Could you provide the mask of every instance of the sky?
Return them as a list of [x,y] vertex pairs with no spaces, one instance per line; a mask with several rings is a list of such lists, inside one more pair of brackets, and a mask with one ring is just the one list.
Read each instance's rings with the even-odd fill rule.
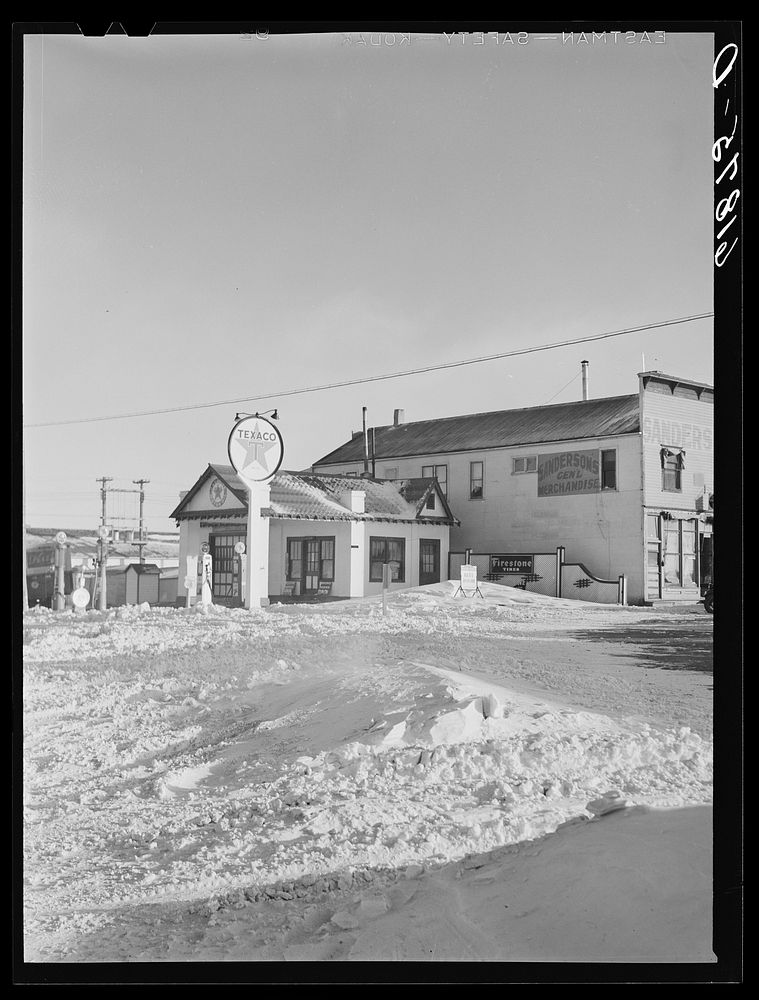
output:
[[[304,469],[360,430],[364,405],[369,426],[391,423],[397,407],[408,421],[581,399],[581,360],[589,360],[592,397],[637,392],[637,373],[648,368],[713,384],[713,324],[707,319],[474,365],[304,394],[291,391],[516,351],[712,311],[713,35],[660,32],[657,42],[606,35],[586,44],[565,38],[421,35],[357,32],[316,35],[167,35],[142,38],[28,34],[25,38],[23,142],[23,388],[25,523],[36,527],[95,528],[100,516],[99,476],[113,477],[110,487],[137,489],[132,480],[147,478],[145,516],[151,531],[178,530],[168,514],[210,462],[227,463],[227,439],[237,414],[278,408],[286,470]],[[137,494],[109,494],[109,521],[137,516]],[[98,418],[217,402],[224,404],[107,421]]]

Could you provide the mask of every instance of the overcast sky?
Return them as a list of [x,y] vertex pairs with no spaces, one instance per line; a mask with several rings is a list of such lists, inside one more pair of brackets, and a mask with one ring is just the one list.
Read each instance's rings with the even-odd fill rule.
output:
[[81,528],[99,523],[98,476],[112,476],[117,487],[148,477],[147,525],[152,530],[176,529],[166,516],[210,462],[227,462],[226,443],[236,413],[279,407],[285,469],[302,469],[347,440],[367,405],[369,425],[392,423],[393,408],[404,408],[407,421],[580,399],[580,361],[589,359],[592,396],[633,393],[643,366],[703,382],[713,382],[713,326],[708,320],[440,372],[287,397],[288,390],[447,363],[708,312],[712,309],[712,35],[667,33],[661,44],[611,37],[588,44],[531,37],[526,45],[479,37],[362,36],[287,36],[26,37],[24,120],[23,388],[25,425],[264,396],[270,398],[179,413],[25,429],[26,521],[32,526]]

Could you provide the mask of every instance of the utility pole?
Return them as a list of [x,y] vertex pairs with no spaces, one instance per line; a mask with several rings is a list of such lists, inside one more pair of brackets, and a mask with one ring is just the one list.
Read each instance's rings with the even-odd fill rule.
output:
[[139,540],[138,544],[139,550],[139,560],[140,564],[144,563],[144,559],[143,550],[146,543],[143,533],[143,511],[145,494],[143,486],[151,481],[148,479],[139,479],[132,482],[140,486],[139,499]]
[[[143,534],[143,521],[144,491],[144,485],[151,481],[147,479],[139,479],[132,482],[140,486],[139,499],[139,540],[138,544],[139,552],[139,563],[141,567],[144,563],[144,550],[145,542]],[[141,574],[139,569],[137,573],[136,594],[137,605],[140,603],[140,588]]]
[[103,477],[95,480],[101,483],[101,521],[98,546],[99,576],[99,600],[98,609],[105,612],[107,605],[106,585],[107,577],[107,542],[106,511],[106,498],[107,490],[106,483],[112,481],[113,477]]

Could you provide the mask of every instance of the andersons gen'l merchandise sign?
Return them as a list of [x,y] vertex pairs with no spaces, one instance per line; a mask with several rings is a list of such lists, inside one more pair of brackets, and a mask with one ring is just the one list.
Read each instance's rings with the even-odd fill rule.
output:
[[277,427],[263,416],[247,416],[240,419],[233,427],[228,440],[228,453],[230,462],[241,479],[248,485],[264,482],[272,477],[278,470],[283,459],[284,447],[281,435]]
[[538,458],[538,470],[537,493],[538,497],[595,493],[600,491],[600,466],[598,450],[581,450],[543,455]]

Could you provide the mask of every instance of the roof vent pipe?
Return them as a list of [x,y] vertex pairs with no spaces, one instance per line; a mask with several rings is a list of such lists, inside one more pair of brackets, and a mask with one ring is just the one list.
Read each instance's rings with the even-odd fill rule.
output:
[[589,373],[588,375],[589,363],[586,359],[581,362],[582,372],[582,397],[583,401],[587,401],[589,398]]
[[368,475],[369,469],[369,459],[368,440],[366,419],[367,407],[363,405],[362,410],[364,449],[363,471],[364,475]]
[[405,411],[402,409],[394,409],[394,418],[393,422],[396,427],[404,423],[405,419]]

